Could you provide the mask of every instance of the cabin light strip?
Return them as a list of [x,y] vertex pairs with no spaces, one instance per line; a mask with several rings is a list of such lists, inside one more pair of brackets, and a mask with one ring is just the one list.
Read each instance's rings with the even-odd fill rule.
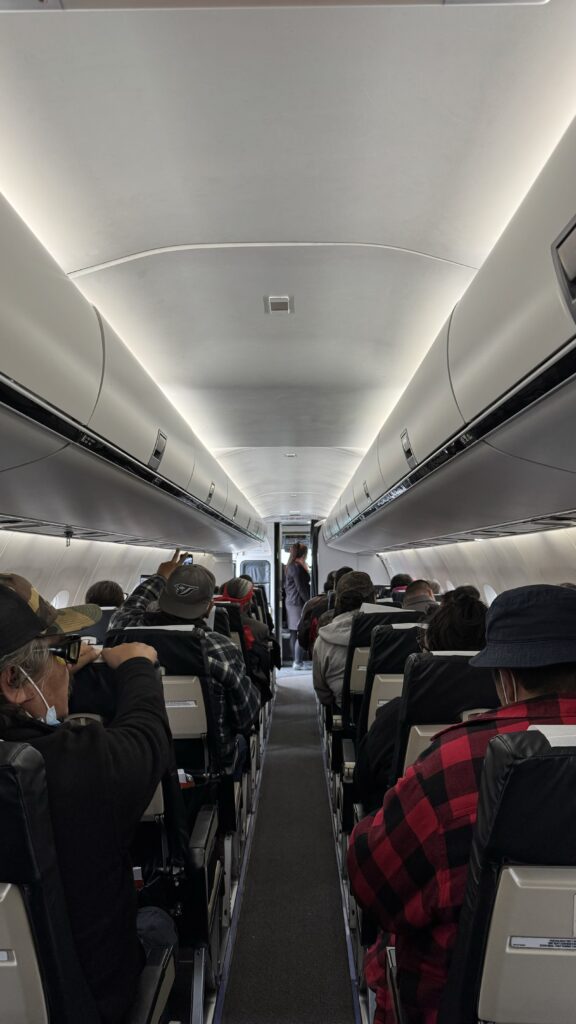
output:
[[[576,335],[561,350],[563,354],[556,353],[552,358],[538,367],[527,377],[461,431],[395,484],[369,506],[332,535],[330,539],[342,537],[384,507],[399,498],[409,490],[481,440],[486,440],[490,434],[557,390],[576,377]],[[453,539],[440,539],[428,543],[451,543]],[[470,530],[462,536],[462,540],[472,539]],[[417,546],[424,546],[427,542],[419,541]],[[392,547],[386,550],[396,550]]]
[[79,423],[0,372],[0,405],[12,411],[93,455],[139,478],[175,498],[180,502],[231,529],[236,533],[260,542],[261,538],[251,530],[237,525],[208,504],[154,471],[85,426]]

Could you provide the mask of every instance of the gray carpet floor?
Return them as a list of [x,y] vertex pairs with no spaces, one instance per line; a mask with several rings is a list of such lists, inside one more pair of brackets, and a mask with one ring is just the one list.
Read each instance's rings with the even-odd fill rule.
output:
[[279,675],[278,692],[263,773],[257,819],[223,1015],[223,1024],[354,1024],[354,1015],[337,867],[313,692],[310,673],[293,674],[285,670]]

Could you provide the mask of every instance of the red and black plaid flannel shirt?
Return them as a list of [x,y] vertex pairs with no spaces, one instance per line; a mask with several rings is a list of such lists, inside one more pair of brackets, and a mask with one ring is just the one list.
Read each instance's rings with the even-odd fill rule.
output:
[[[571,724],[576,722],[576,694],[529,699],[482,715],[465,724],[453,726],[441,733],[427,753],[387,792],[381,810],[359,822],[352,834],[348,854],[349,876],[357,901],[375,917],[383,932],[395,935],[399,990],[408,1024],[434,1024],[447,975],[464,895],[473,828],[476,818],[479,783],[487,744],[495,734],[526,730],[531,723]],[[382,936],[367,956],[367,982],[377,993],[376,1024],[391,1024],[394,1020],[391,1000],[386,986],[384,949],[387,941]]]

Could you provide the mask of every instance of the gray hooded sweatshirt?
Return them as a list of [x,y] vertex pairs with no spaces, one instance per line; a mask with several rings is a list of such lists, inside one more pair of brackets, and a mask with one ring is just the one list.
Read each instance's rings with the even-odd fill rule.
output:
[[353,620],[358,612],[352,611],[338,615],[329,623],[320,628],[314,647],[313,658],[313,684],[319,699],[323,705],[340,704],[348,648]]

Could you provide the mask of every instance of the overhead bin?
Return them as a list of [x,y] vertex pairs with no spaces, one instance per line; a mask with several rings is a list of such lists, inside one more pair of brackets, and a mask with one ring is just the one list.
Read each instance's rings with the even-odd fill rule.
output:
[[256,520],[255,511],[251,508],[235,483],[228,477],[228,485],[226,515],[236,526],[246,530],[252,519],[253,521],[250,528],[255,533],[254,527]]
[[576,126],[573,122],[498,242],[454,311],[449,337],[449,365],[455,397],[465,420],[470,421],[566,346],[576,335],[574,316],[576,292],[576,237],[574,233],[576,210]]
[[99,392],[103,367],[103,347],[99,322],[93,308],[81,294],[4,198],[0,195],[0,332],[2,355],[0,368],[2,375],[75,420],[84,423],[91,417]]
[[[199,547],[216,550],[236,537],[256,536],[257,513],[237,490],[234,505],[240,512],[228,521],[228,477],[114,330],[86,300],[9,205],[0,196],[0,337],[3,345],[0,372],[0,425],[4,442],[0,462],[2,482],[0,514],[24,518],[55,527],[155,542],[158,538],[171,536],[190,544],[192,534]],[[51,473],[56,495],[48,497],[40,482],[45,462]],[[151,522],[155,491],[159,491],[156,509],[169,514],[166,522]],[[95,480],[111,482],[102,500],[94,500]],[[106,501],[112,507],[116,528],[102,509]],[[122,493],[130,495],[131,505],[121,502]],[[126,476],[125,485],[120,488],[118,474]],[[195,510],[192,495],[202,503]]]
[[[352,484],[360,517],[344,524],[339,499],[324,526],[325,539],[346,550],[383,550],[387,545],[416,544],[464,532],[567,511],[575,507],[576,456],[572,445],[576,416],[576,124],[575,120],[433,345],[353,477]],[[442,495],[443,526],[431,513],[438,493]],[[520,489],[517,503],[510,500],[512,478]],[[465,467],[481,466],[483,474],[466,474]],[[491,481],[488,506],[482,490]],[[533,487],[537,477],[543,490]],[[467,479],[464,493],[459,480]]]
[[88,423],[89,429],[107,440],[136,460],[182,488],[187,489],[193,471],[195,455],[194,436],[190,428],[163,394],[150,376],[106,321],[102,321],[105,347],[105,373],[101,392],[95,411]]
[[196,438],[194,470],[188,485],[189,492],[203,503],[221,514],[225,513],[228,497],[228,476],[216,460],[200,441]]

